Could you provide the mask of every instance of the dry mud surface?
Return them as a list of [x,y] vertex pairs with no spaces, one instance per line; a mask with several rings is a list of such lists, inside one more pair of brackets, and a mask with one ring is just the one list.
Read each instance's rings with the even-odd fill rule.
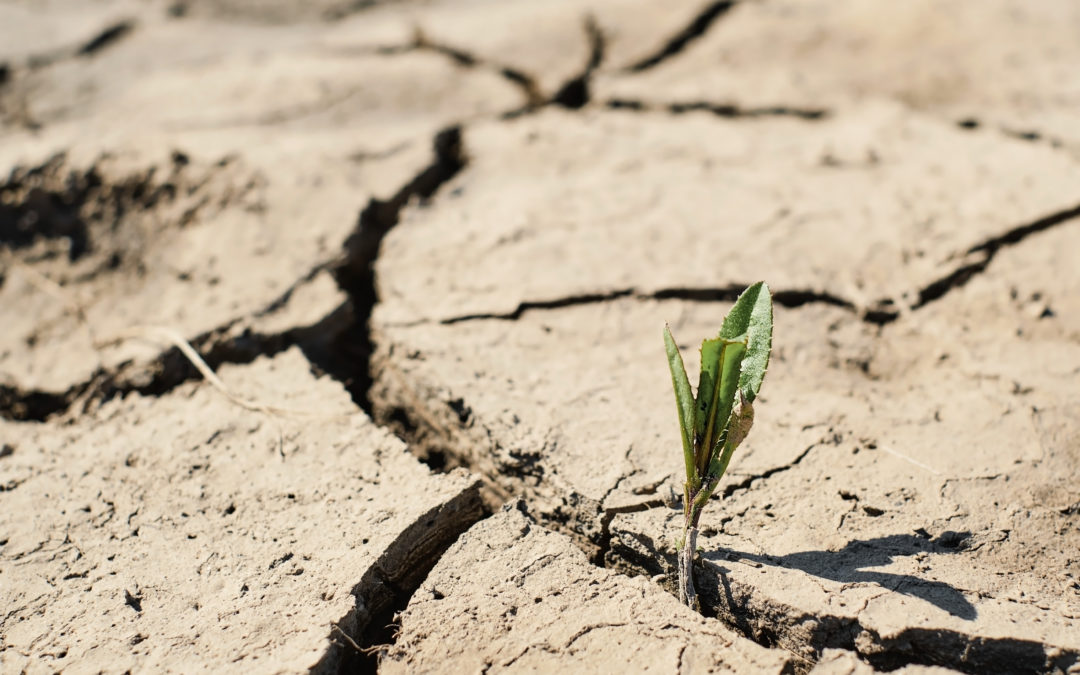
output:
[[[963,0],[880,3],[852,0],[410,2],[181,0],[0,1],[0,672],[469,672],[1080,673],[1080,70],[1080,10],[1071,0]],[[714,332],[740,289],[763,277],[776,299],[774,354],[754,427],[704,516],[697,575],[704,617],[673,598],[674,546],[681,517],[677,423],[659,330],[669,322],[694,371],[697,341]]]

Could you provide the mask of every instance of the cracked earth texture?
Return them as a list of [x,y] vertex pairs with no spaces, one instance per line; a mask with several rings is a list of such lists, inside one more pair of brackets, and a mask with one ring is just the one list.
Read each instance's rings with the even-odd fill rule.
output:
[[[1080,673],[1080,208],[1080,10],[1069,0],[1009,0],[885,3],[851,0],[409,2],[181,0],[0,0],[0,672],[579,672]],[[697,572],[704,617],[679,605],[672,594],[682,461],[660,330],[667,321],[695,370],[697,340],[714,332],[740,289],[762,277],[772,285],[776,307],[773,361],[752,432],[704,515]],[[187,347],[221,377],[206,378]]]

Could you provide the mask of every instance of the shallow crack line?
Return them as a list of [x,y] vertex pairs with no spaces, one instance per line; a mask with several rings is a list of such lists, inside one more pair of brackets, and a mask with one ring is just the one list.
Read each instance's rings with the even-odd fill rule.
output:
[[557,553],[544,554],[533,560],[524,566],[514,577],[524,579],[532,574],[549,566],[551,563],[559,558],[561,554]]
[[732,0],[719,0],[708,5],[693,18],[690,23],[674,35],[656,52],[625,68],[627,72],[639,73],[654,67],[680,53],[692,42],[703,36],[716,21],[730,11],[737,3]]
[[12,479],[4,483],[0,483],[0,493],[12,491],[27,481],[29,477]]
[[430,40],[421,29],[417,27],[415,37],[410,51],[429,51],[447,57],[460,67],[469,68],[484,67],[496,73],[521,90],[526,100],[526,107],[533,108],[540,106],[543,101],[543,96],[534,77],[524,71],[511,66],[486,60],[462,49]]
[[602,623],[591,624],[579,630],[565,642],[562,648],[563,651],[568,650],[572,647],[574,643],[592,631],[603,628],[613,628],[624,627],[631,624],[624,622],[600,622]]
[[310,103],[305,103],[266,112],[250,120],[239,119],[217,123],[210,128],[226,128],[232,126],[272,126],[285,124],[328,112],[344,104],[361,92],[362,87],[351,87],[335,95],[331,95]]
[[319,263],[312,267],[309,271],[294,282],[276,298],[261,309],[250,315],[254,318],[262,318],[283,309],[290,301],[294,293],[298,290],[314,280],[319,274],[329,269],[330,261]]
[[394,44],[366,47],[335,49],[332,53],[361,54],[391,56],[421,52],[431,53],[447,58],[456,66],[467,69],[483,69],[495,73],[521,90],[526,102],[523,109],[533,110],[544,104],[544,97],[535,77],[526,71],[507,64],[489,60],[465,49],[431,39],[421,27],[416,26],[412,40],[404,44]]
[[968,249],[967,253],[971,254],[984,251],[991,256],[997,253],[1001,248],[1019,243],[1028,236],[1051,228],[1080,216],[1080,203],[1077,206],[1050,214],[1027,224],[1016,227],[1002,234],[987,240]]
[[589,304],[605,303],[616,299],[633,295],[633,289],[623,289],[602,293],[589,293],[542,301],[523,301],[513,311],[505,313],[480,313],[464,315],[442,319],[439,324],[447,325],[476,320],[499,320],[514,321],[520,319],[527,311],[556,309]]
[[[658,290],[638,297],[657,300],[678,299],[699,302],[734,302],[738,297],[750,284],[736,284],[719,287],[675,287]],[[856,309],[853,302],[827,292],[808,289],[781,289],[772,292],[773,302],[787,308],[797,308],[807,304],[824,304],[852,311]]]
[[379,150],[359,150],[349,155],[347,159],[359,163],[384,160],[394,156],[408,149],[413,142],[407,140]]
[[[628,297],[638,300],[668,300],[675,299],[696,302],[733,302],[748,285],[732,284],[720,287],[672,287],[644,293],[632,288],[618,289],[605,292],[585,293],[547,300],[524,301],[518,304],[513,311],[498,313],[474,313],[450,317],[439,320],[441,325],[451,325],[468,321],[485,320],[516,321],[529,311],[559,309],[575,306],[604,303]],[[826,292],[807,289],[782,289],[772,293],[774,303],[787,308],[796,308],[809,304],[823,304],[837,307],[853,312],[857,311],[853,302]],[[420,321],[405,325],[418,325],[426,322]]]
[[[606,49],[606,40],[604,35],[593,16],[587,15],[584,21],[584,30],[589,46],[589,55],[582,72],[568,80],[551,98],[549,103],[575,110],[583,107],[590,102],[590,93],[589,86],[592,74],[603,62]],[[508,112],[504,117],[511,118],[529,110]]]
[[591,556],[590,562],[601,567],[606,567],[605,560],[611,546],[611,524],[617,515],[643,512],[657,508],[662,508],[667,506],[662,498],[656,498],[632,504],[605,508],[601,505],[600,534],[597,543],[597,552]]
[[819,121],[825,119],[831,114],[829,109],[800,107],[779,104],[767,106],[744,107],[736,103],[720,103],[705,101],[692,101],[663,103],[651,102],[639,99],[613,98],[603,104],[609,109],[639,112],[656,112],[680,115],[698,111],[707,112],[726,119],[755,119],[771,117],[789,117],[806,121]]
[[133,20],[127,19],[113,23],[107,26],[87,41],[77,46],[65,47],[58,48],[52,51],[30,56],[27,61],[27,67],[32,70],[47,67],[65,59],[76,58],[89,58],[110,47],[131,33],[134,29],[136,24]]
[[1080,204],[1045,216],[1026,224],[1020,225],[971,247],[965,252],[966,256],[980,256],[977,260],[965,263],[919,290],[918,299],[910,308],[916,310],[944,296],[953,290],[962,287],[976,275],[985,271],[997,254],[1004,248],[1018,244],[1028,237],[1074,220],[1080,217]]
[[192,123],[169,123],[163,126],[170,131],[185,131],[218,130],[238,127],[255,126],[267,127],[287,124],[320,114],[324,114],[342,105],[362,91],[362,87],[351,87],[341,92],[326,96],[314,102],[297,104],[262,113],[251,117],[236,117]]
[[[610,495],[617,490],[621,484],[638,473],[638,469],[633,469],[628,473],[620,475],[618,479],[614,483],[599,499],[598,502],[602,509],[605,502]],[[627,461],[632,449],[632,445],[629,445],[624,456],[624,461]]]
[[928,304],[943,297],[953,290],[963,287],[975,276],[986,270],[996,253],[996,249],[994,252],[983,251],[981,258],[973,262],[964,264],[928,284],[918,291],[918,300],[911,305],[911,309],[919,309]]
[[1025,130],[1016,129],[1000,125],[999,129],[1001,133],[1007,137],[1029,143],[1038,143],[1043,144],[1057,151],[1065,150],[1075,157],[1076,154],[1076,144],[1057,136],[1053,136],[1033,129]]
[[745,477],[743,480],[737,483],[726,485],[722,493],[722,498],[728,498],[737,491],[749,489],[752,483],[757,480],[763,480],[775,475],[789,470],[801,463],[818,444],[816,443],[811,445],[801,452],[797,457],[787,464],[769,469],[761,473]]
[[340,6],[328,8],[322,12],[321,17],[324,21],[331,22],[337,22],[345,19],[353,15],[377,8],[384,3],[374,0],[351,0],[344,3]]
[[[996,125],[996,130],[1008,138],[1029,143],[1040,143],[1048,145],[1052,149],[1059,150],[1066,149],[1071,144],[1064,139],[1033,129],[1021,129],[1002,124]],[[984,126],[983,122],[976,118],[968,117],[956,121],[956,126],[965,130],[972,131]]]
[[85,57],[90,56],[112,45],[129,34],[135,28],[135,23],[130,20],[123,20],[107,27],[89,41],[85,43],[76,51],[76,55]]

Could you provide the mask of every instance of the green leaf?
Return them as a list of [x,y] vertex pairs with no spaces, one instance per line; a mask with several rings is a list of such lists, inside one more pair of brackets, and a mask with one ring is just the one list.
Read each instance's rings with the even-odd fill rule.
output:
[[735,397],[739,390],[739,367],[746,352],[745,338],[743,337],[725,344],[724,351],[720,353],[720,378],[716,391],[714,406],[706,432],[703,449],[708,449],[708,458],[712,459],[718,445],[722,442],[728,426],[728,419],[731,415],[731,409],[734,405]]
[[668,326],[665,325],[664,334],[665,346],[676,400],[688,482],[695,482],[697,477],[694,453],[693,431],[695,427],[695,418],[694,399],[681,355]]
[[696,464],[700,474],[704,475],[718,441],[722,436],[734,402],[739,371],[739,365],[745,350],[742,336],[734,340],[716,338],[703,341],[701,350],[702,358],[702,367],[696,405],[697,423],[696,434]]
[[[712,459],[720,450],[727,431],[738,391],[741,364],[745,361],[745,356],[747,349],[745,343],[737,341],[727,345],[723,355],[721,366],[721,377],[718,389],[714,414],[716,422],[710,435],[707,439],[708,445],[704,446],[709,449],[708,458],[704,470]],[[742,340],[747,339],[740,336]]]
[[708,446],[704,443],[708,424],[715,410],[714,403],[720,379],[721,369],[720,365],[725,342],[718,338],[704,340],[701,345],[700,352],[700,370],[695,412],[694,443],[695,449]]
[[716,447],[706,473],[706,479],[717,480],[724,475],[732,457],[734,451],[746,437],[753,423],[754,417],[753,405],[742,396],[740,403],[732,411],[725,434],[722,438],[722,446]]
[[732,339],[746,335],[746,353],[742,360],[738,388],[751,404],[758,394],[768,366],[771,349],[772,331],[772,302],[770,292],[766,282],[759,282],[749,287],[740,295],[724,320],[718,337]]

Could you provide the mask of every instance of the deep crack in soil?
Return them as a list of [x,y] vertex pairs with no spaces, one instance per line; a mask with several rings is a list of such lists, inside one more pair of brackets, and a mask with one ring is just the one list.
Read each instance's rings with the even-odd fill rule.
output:
[[746,107],[733,103],[718,103],[706,101],[692,101],[661,103],[636,99],[614,98],[606,101],[605,105],[608,109],[637,112],[659,112],[678,115],[701,111],[710,113],[718,117],[730,119],[749,119],[775,117],[788,117],[808,121],[817,121],[826,119],[830,113],[827,108],[811,108],[780,105]]
[[[445,418],[432,422],[420,406],[393,405],[374,411],[371,314],[379,300],[374,266],[385,236],[398,224],[402,210],[413,200],[426,201],[468,165],[461,126],[448,127],[434,136],[434,161],[387,199],[370,199],[332,271],[349,301],[314,325],[275,334],[230,333],[233,323],[202,334],[190,341],[212,369],[226,363],[245,363],[299,344],[312,364],[342,382],[361,409],[408,440],[411,450],[436,471],[464,465],[491,481],[514,484],[523,492],[558,489],[524,457],[517,471],[491,475],[490,469],[468,462],[468,454],[454,447],[455,435],[441,433],[447,421],[463,429],[474,423],[467,400],[454,399]],[[1065,671],[1077,662],[1067,654],[1047,664],[1041,644],[1009,639],[977,641],[957,633],[911,629],[885,641],[854,619],[824,615],[806,616],[793,607],[775,605],[747,585],[732,584],[722,573],[717,584],[701,584],[707,607],[729,625],[766,646],[840,647],[854,652],[878,669],[891,670],[911,663],[948,663],[972,673],[1005,668],[1024,673],[1050,667]],[[466,529],[490,513],[477,490],[472,490],[450,509],[427,515],[404,532],[352,592],[372,615],[366,622],[354,615],[343,618],[338,628],[365,649],[393,639],[393,617],[408,601],[449,545]],[[8,180],[0,190],[28,190],[20,199],[0,200],[0,242],[19,250],[39,237],[67,240],[73,261],[88,252],[92,240],[79,211],[97,195],[94,171],[69,178],[65,190],[43,191],[26,181],[60,169],[62,158]],[[176,347],[163,352],[152,364],[100,373],[64,392],[27,391],[0,385],[0,416],[10,419],[43,421],[79,402],[100,402],[132,392],[159,397],[200,374]],[[671,506],[658,497],[643,498],[640,503],[607,508],[572,495],[562,495],[564,521],[549,523],[553,530],[573,532],[577,520],[600,520],[600,531],[573,536],[596,564],[631,574],[670,574],[675,556],[663,547],[648,541],[651,556],[612,540],[611,525],[616,516]],[[477,58],[467,50],[432,42],[418,34],[415,42],[401,49],[435,51],[465,68],[490,67],[522,89],[527,104],[507,118],[553,104],[575,111],[591,103],[590,79],[605,59],[605,37],[596,22],[589,17],[583,25],[590,48],[585,67],[545,100],[532,74]],[[920,289],[910,308],[916,310],[962,286],[986,269],[1000,250],[1080,217],[1080,205],[1045,216],[969,247],[958,267]],[[714,302],[732,302],[743,285],[718,288],[670,288],[641,295],[632,288],[520,303],[510,313],[455,316],[441,321],[445,325],[481,319],[517,320],[527,312],[607,302],[626,297]],[[702,101],[660,104],[628,99],[611,99],[607,108],[680,114],[701,110],[727,119],[784,116],[813,122],[829,115],[829,110],[778,105],[752,108]],[[679,54],[738,4],[724,0],[710,3],[654,53],[625,68],[632,73],[648,70]],[[136,24],[124,21],[108,26],[80,46],[32,60],[31,67],[45,67],[59,58],[93,56],[127,36]],[[781,289],[774,294],[775,303],[790,308],[819,303],[858,313],[855,303],[826,291]],[[317,666],[342,672],[375,672],[378,649],[365,654],[342,647]],[[813,450],[812,444],[791,462],[725,486],[724,497],[794,467]],[[892,300],[882,300],[858,318],[873,324],[886,324],[901,317]],[[148,179],[124,187],[130,200],[170,198]],[[263,311],[269,314],[287,303],[294,289],[314,277],[319,266]],[[10,77],[10,67],[0,63],[0,86]],[[26,219],[26,205],[46,218]],[[434,448],[429,433],[435,433],[444,443]],[[436,535],[426,535],[417,528],[435,529]]]
[[350,299],[353,316],[348,329],[335,336],[336,357],[333,367],[326,363],[327,372],[344,383],[359,406],[370,415],[372,410],[369,395],[372,383],[369,364],[373,350],[369,327],[371,312],[378,299],[374,266],[384,237],[398,222],[401,210],[413,199],[426,200],[467,165],[461,127],[452,126],[437,133],[433,141],[434,161],[388,199],[372,198],[360,214],[356,229],[345,242],[343,259],[334,267],[335,276],[340,287]]
[[482,502],[476,485],[452,502],[436,508],[405,529],[355,587],[352,592],[365,616],[361,617],[354,611],[336,623],[338,629],[350,639],[344,644],[338,644],[338,649],[328,651],[323,660],[312,668],[313,672],[375,674],[380,656],[396,639],[398,613],[404,610],[415,592],[446,551],[460,535],[477,522],[491,515]]
[[1007,247],[1014,246],[1030,236],[1068,223],[1080,217],[1080,205],[1052,213],[1025,224],[1020,225],[972,246],[966,251],[964,257],[976,257],[974,261],[961,263],[958,267],[920,289],[917,300],[912,304],[912,309],[918,309],[965,285],[976,275],[984,272],[999,252]]
[[[703,584],[702,592],[717,618],[763,645],[810,649],[819,654],[828,647],[850,650],[878,669],[891,670],[909,664],[950,664],[971,673],[1004,664],[1020,672],[1045,666],[1042,645],[1021,640],[985,640],[947,631],[909,630],[885,640],[853,619],[836,616],[805,616],[792,607],[773,606],[750,587],[732,589],[730,581],[722,586]],[[434,162],[388,200],[372,200],[361,214],[359,226],[348,244],[346,260],[337,271],[340,285],[349,293],[357,309],[357,322],[349,329],[366,347],[363,363],[370,363],[373,347],[369,326],[371,310],[378,301],[373,267],[383,238],[398,222],[401,210],[413,198],[426,199],[466,166],[461,129],[456,126],[436,136]],[[390,426],[432,469],[441,470],[462,466],[499,485],[516,484],[523,494],[545,489],[545,477],[522,468],[516,477],[503,471],[491,476],[491,467],[478,466],[454,447],[454,436],[438,429],[452,419],[464,428],[472,424],[467,402],[459,400],[457,408],[438,421],[429,419],[421,403],[373,406],[371,371],[351,376],[350,390],[379,423]],[[544,525],[574,538],[594,563],[632,574],[670,574],[671,564],[658,566],[671,552],[658,550],[647,559],[612,541],[611,524],[617,515],[667,507],[662,498],[643,498],[640,503],[606,509],[574,495],[562,495],[563,506]],[[528,312],[608,302],[629,296],[651,299],[678,299],[700,302],[731,302],[743,287],[738,284],[722,288],[671,288],[642,295],[632,288],[539,301],[523,301],[512,311],[501,314],[473,314],[442,319],[444,326],[474,320],[517,320]],[[968,255],[984,255],[979,272],[999,250],[1080,215],[1079,207],[1052,214],[970,247]],[[817,302],[857,313],[855,303],[826,291],[779,289],[773,298],[779,305],[793,308]],[[791,462],[725,487],[725,497],[795,466],[812,451],[812,444]],[[900,316],[885,300],[873,308],[858,313],[859,319],[872,324],[887,324]],[[575,522],[599,518],[600,530],[583,537]],[[499,490],[487,497],[489,508],[514,492]],[[1071,658],[1064,655],[1050,667],[1068,667]],[[409,592],[399,593],[399,609],[407,604]],[[365,646],[386,637],[365,636]],[[950,283],[938,297],[964,283]],[[795,115],[817,120],[818,112]]]
[[[861,659],[879,669],[893,670],[908,664],[945,665],[971,673],[1003,668],[1011,672],[1040,672],[1046,669],[1066,669],[1074,663],[1075,655],[1064,653],[1048,657],[1041,643],[1019,639],[991,639],[944,629],[926,630],[911,628],[885,638],[855,618],[826,614],[810,616],[792,606],[777,604],[750,585],[734,585],[721,574],[722,585],[704,583],[702,594],[718,619],[764,646],[811,652],[820,655],[826,649],[839,648],[858,654]],[[373,409],[380,422],[389,424],[417,450],[436,443],[440,463],[449,466],[465,466],[499,487],[498,494],[543,495],[549,500],[561,497],[543,473],[506,471],[504,467],[477,464],[457,443],[468,442],[467,428],[476,422],[467,414],[468,402],[459,399],[459,416],[448,413],[433,419],[422,401],[378,401]],[[636,513],[668,506],[659,498],[643,498],[641,503],[606,509],[590,500],[563,494],[562,505],[542,517],[542,524],[555,531],[570,535],[594,563],[634,575],[672,574],[673,553],[652,543],[646,557],[612,541],[611,523],[618,514]],[[519,320],[525,313],[616,301],[623,298],[676,299],[704,302],[731,302],[743,287],[735,285],[723,288],[693,289],[668,289],[642,294],[631,288],[538,301],[523,301],[507,313],[458,315],[441,321],[442,326],[476,320]],[[889,323],[900,316],[885,302],[870,311],[857,312],[853,302],[827,292],[782,289],[776,292],[775,303],[791,308],[817,302],[857,313],[859,320],[873,324]],[[968,253],[991,257],[1004,247],[1016,244],[1028,236],[1072,220],[1080,213],[1075,207],[1044,217],[971,246]],[[812,444],[790,462],[726,486],[724,497],[797,466],[816,447]],[[599,519],[600,530],[591,530],[583,523]],[[390,379],[401,376],[386,370],[379,375]]]

